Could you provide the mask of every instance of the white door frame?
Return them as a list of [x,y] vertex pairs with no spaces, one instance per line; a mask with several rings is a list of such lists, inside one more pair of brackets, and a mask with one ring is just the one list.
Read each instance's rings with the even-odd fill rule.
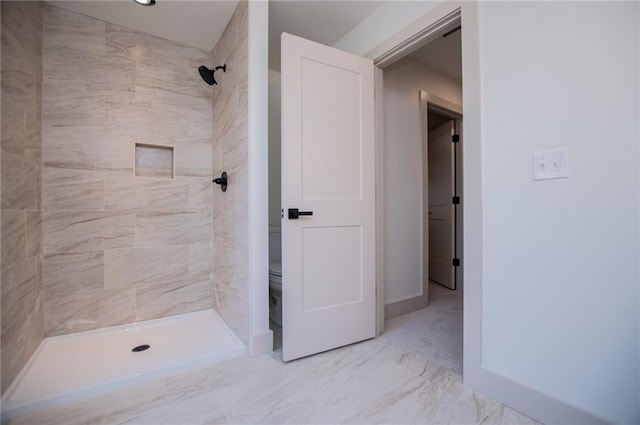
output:
[[273,350],[273,334],[269,327],[269,288],[268,283],[269,255],[268,250],[268,155],[267,151],[268,141],[268,73],[268,2],[250,1],[247,9],[248,31],[247,41],[248,57],[248,80],[247,84],[248,96],[248,171],[249,175],[248,188],[248,259],[249,277],[247,283],[250,297],[246,311],[249,323],[248,348],[252,355],[266,354]]

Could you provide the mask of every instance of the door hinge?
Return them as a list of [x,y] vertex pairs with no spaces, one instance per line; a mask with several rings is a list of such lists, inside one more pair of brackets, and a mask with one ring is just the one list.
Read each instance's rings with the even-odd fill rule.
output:
[[456,267],[460,266],[460,259],[458,258],[453,258],[453,261],[452,262],[454,267]]
[[459,196],[455,196],[452,198],[452,202],[455,206],[456,205],[460,204],[460,198]]
[[459,142],[460,138],[458,134],[454,134],[453,136],[452,134],[452,142],[455,143]]

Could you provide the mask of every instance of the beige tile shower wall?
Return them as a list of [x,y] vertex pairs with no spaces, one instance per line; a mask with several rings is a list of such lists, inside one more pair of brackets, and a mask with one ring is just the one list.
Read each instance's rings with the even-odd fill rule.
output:
[[42,290],[42,217],[40,204],[41,162],[41,91],[42,69],[42,4],[38,2],[1,2],[2,32],[1,135],[1,254],[1,347],[2,393],[5,391],[43,339]]
[[[213,307],[211,159],[212,139],[212,88],[201,81],[197,68],[212,61],[209,53],[47,5],[44,14],[43,165],[44,251],[43,277],[45,331],[47,336],[63,334],[205,309]],[[175,178],[136,177],[134,171],[135,142],[174,147]]]
[[229,186],[224,194],[218,188],[213,191],[213,223],[214,239],[213,260],[216,309],[239,337],[247,344],[249,335],[248,215],[248,111],[247,88],[248,65],[247,60],[248,46],[247,42],[248,28],[247,17],[248,5],[246,1],[241,1],[223,35],[213,52],[213,65],[227,64],[227,71],[224,75],[216,73],[218,84],[214,90],[213,109],[214,142],[213,147],[213,170],[215,178],[223,171],[228,172]]

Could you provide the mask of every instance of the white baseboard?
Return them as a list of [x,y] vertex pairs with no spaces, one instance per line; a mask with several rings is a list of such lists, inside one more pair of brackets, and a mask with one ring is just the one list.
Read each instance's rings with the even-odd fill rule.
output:
[[390,303],[385,305],[385,315],[384,319],[387,320],[399,316],[427,307],[428,303],[428,299],[426,294],[421,295]]
[[481,367],[473,372],[474,367],[469,367],[465,364],[463,379],[465,384],[476,391],[492,397],[513,409],[542,423],[550,424],[581,425],[594,425],[607,424],[611,422],[557,399],[553,398],[527,386],[512,380],[504,376]]
[[258,356],[266,354],[273,352],[273,333],[270,329],[266,332],[261,334],[251,336],[250,345],[249,343],[250,351],[251,356]]

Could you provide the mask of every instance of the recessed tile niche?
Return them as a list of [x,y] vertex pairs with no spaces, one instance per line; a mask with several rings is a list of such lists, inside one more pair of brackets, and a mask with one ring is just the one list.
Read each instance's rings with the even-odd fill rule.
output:
[[174,178],[174,150],[173,146],[155,145],[149,144],[135,143],[135,175],[141,177]]

